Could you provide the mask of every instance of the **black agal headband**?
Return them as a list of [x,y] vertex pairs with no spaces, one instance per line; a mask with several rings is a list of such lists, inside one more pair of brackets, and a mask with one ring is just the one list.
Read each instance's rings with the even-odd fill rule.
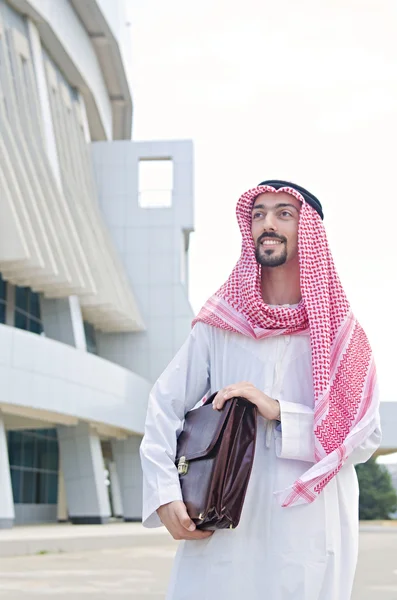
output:
[[300,193],[304,198],[307,203],[315,209],[322,219],[324,219],[324,217],[321,203],[316,197],[304,188],[300,186],[290,182],[279,180],[267,180],[260,183],[259,186],[271,186],[277,190],[283,187],[289,187],[294,189]]

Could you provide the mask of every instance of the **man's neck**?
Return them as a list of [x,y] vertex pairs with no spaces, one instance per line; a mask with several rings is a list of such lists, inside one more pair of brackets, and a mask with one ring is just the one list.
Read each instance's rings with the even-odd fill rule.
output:
[[263,301],[267,304],[272,305],[298,304],[301,299],[299,263],[292,261],[278,267],[262,267],[261,288]]

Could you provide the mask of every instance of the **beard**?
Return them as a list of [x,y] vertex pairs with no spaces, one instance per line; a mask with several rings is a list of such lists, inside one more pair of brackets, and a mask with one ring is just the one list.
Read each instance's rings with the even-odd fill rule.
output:
[[[257,262],[264,267],[277,267],[286,263],[288,257],[287,246],[287,239],[284,237],[269,233],[265,233],[259,237],[256,244],[255,254]],[[261,243],[264,239],[277,239],[283,244],[281,253],[275,249],[279,247],[272,247],[266,248],[266,246],[262,246]]]

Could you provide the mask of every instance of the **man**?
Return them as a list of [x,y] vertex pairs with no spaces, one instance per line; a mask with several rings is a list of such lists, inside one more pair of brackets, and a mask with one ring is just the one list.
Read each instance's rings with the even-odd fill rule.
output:
[[[354,464],[366,461],[381,443],[375,368],[368,340],[352,313],[333,264],[322,221],[323,215],[320,202],[304,188],[284,181],[265,181],[239,198],[237,216],[242,236],[242,254],[226,284],[206,303],[196,319],[189,338],[154,386],[149,404],[145,435],[141,448],[144,477],[144,525],[152,527],[164,524],[175,539],[184,540],[178,548],[167,599],[172,600],[350,600],[358,550],[358,487]],[[184,415],[204,397],[218,391],[213,403],[215,411],[236,396],[242,396],[258,406],[258,430],[254,464],[239,526],[233,531],[198,532],[185,510],[174,463],[177,438],[183,427]]]

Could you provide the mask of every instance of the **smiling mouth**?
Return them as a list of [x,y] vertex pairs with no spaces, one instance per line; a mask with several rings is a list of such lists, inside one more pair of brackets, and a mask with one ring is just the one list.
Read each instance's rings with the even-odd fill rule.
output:
[[272,239],[266,239],[261,242],[262,247],[263,246],[271,246],[280,245],[282,242],[280,240]]

